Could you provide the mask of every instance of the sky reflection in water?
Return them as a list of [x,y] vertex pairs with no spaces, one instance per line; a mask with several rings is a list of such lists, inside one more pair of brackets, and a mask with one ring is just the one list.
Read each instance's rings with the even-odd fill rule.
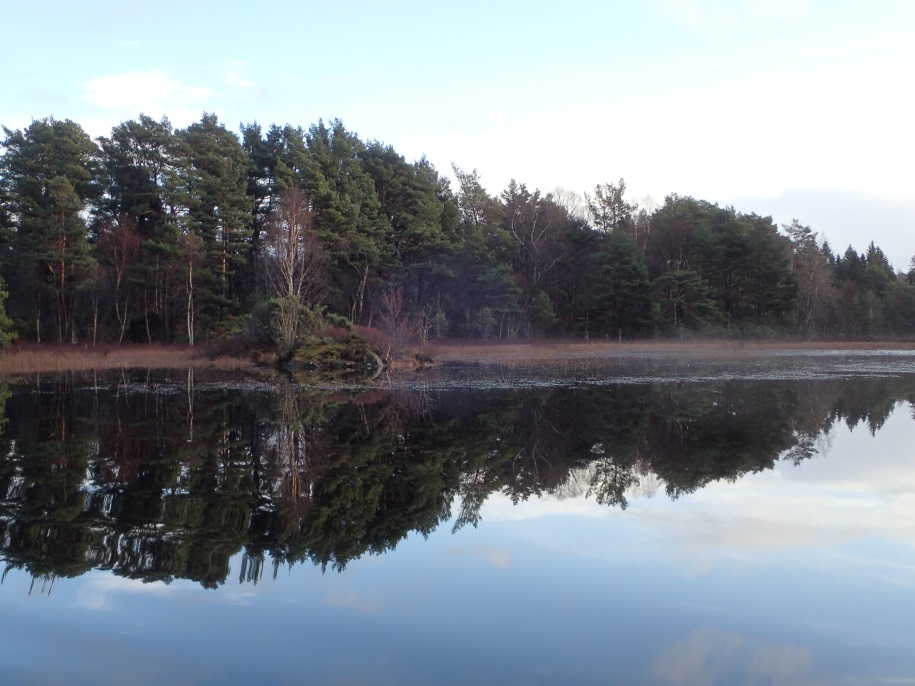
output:
[[593,499],[548,495],[516,503],[498,491],[487,498],[479,525],[451,532],[453,521],[440,525],[426,539],[414,533],[387,554],[352,560],[341,574],[305,563],[266,571],[258,583],[238,583],[241,555],[233,556],[229,580],[214,590],[183,579],[146,583],[95,570],[78,577],[43,583],[21,570],[10,570],[0,590],[0,658],[6,683],[185,684],[254,683],[359,684],[363,683],[622,684],[915,684],[915,622],[911,619],[915,582],[915,485],[913,423],[908,404],[900,403],[875,436],[861,423],[852,431],[840,422],[818,440],[819,454],[796,465],[782,459],[774,469],[748,474],[734,482],[716,482],[671,501],[660,487],[652,496],[651,479],[630,491],[628,509],[599,505]]

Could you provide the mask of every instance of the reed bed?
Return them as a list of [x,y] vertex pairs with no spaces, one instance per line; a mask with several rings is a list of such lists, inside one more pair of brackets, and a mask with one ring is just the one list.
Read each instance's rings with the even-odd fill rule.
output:
[[542,340],[525,342],[483,341],[438,341],[428,345],[427,354],[437,362],[478,362],[523,363],[550,360],[609,357],[636,354],[681,355],[730,355],[751,354],[774,351],[859,350],[915,350],[915,341],[783,341],[717,340],[665,341],[653,340],[620,342],[614,341],[556,341]]
[[189,346],[171,345],[100,345],[96,346],[33,344],[14,345],[0,355],[0,374],[13,375],[51,372],[96,371],[134,368],[147,369],[166,369],[199,368],[233,370],[251,369],[255,363],[246,357],[210,356],[203,350]]
[[[496,362],[504,364],[599,358],[642,354],[697,356],[754,354],[768,351],[859,350],[915,350],[915,341],[740,341],[718,340],[670,341],[576,341],[538,340],[533,341],[436,341],[428,346],[425,354],[436,362]],[[256,361],[248,357],[215,354],[204,346],[144,344],[130,345],[96,345],[15,344],[0,355],[0,375],[19,375],[40,373],[129,369],[179,369],[190,368],[250,371],[258,366]]]

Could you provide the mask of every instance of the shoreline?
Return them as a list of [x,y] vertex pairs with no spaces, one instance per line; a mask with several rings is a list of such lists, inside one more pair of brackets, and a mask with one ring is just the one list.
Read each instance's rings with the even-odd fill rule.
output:
[[[915,351],[915,340],[897,341],[769,341],[708,339],[704,340],[577,341],[561,340],[505,341],[441,341],[430,343],[423,355],[438,363],[457,363],[496,362],[506,364],[521,364],[538,361],[596,358],[642,354],[698,356],[715,355],[751,355],[760,353],[798,351],[817,352],[888,350]],[[29,344],[12,345],[0,355],[0,376],[14,376],[23,374],[112,370],[136,368],[159,369],[182,369],[191,368],[246,372],[263,371],[264,367],[251,357],[235,356],[216,356],[204,346],[144,344],[82,346],[59,344]]]
[[703,340],[651,340],[633,341],[533,341],[520,343],[515,341],[431,343],[425,353],[438,363],[450,362],[454,363],[493,362],[522,364],[533,361],[597,358],[641,354],[700,356],[752,355],[762,353],[800,351],[806,352],[869,351],[876,350],[915,351],[915,340],[897,341],[788,341],[707,339]]
[[249,357],[229,356],[215,356],[203,346],[148,344],[133,344],[121,345],[111,344],[95,345],[37,344],[31,343],[18,345],[14,344],[0,354],[0,376],[11,376],[40,373],[58,373],[92,371],[105,371],[136,368],[157,369],[183,369],[190,368],[246,371],[258,369],[257,362]]

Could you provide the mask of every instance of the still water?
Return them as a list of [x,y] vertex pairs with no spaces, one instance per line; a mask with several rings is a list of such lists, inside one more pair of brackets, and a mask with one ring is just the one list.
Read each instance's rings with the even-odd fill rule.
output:
[[0,682],[14,684],[915,684],[915,355],[884,353],[677,359],[639,356],[536,367],[458,366],[377,387],[317,390],[297,381],[274,383],[180,372],[28,379],[0,385],[0,570]]

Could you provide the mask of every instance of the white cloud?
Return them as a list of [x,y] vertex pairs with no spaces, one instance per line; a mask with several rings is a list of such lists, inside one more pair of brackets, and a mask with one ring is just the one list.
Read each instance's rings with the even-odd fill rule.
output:
[[181,586],[172,586],[159,582],[146,583],[139,581],[113,575],[107,572],[101,572],[92,576],[80,586],[74,605],[84,609],[97,611],[110,609],[114,604],[114,595],[121,593],[138,593],[165,597],[181,592]]
[[86,115],[80,117],[80,123],[92,136],[107,135],[113,125],[137,117],[141,112],[157,119],[166,115],[174,126],[183,127],[199,120],[203,112],[215,112],[221,120],[232,121],[241,106],[238,117],[250,116],[246,108],[254,101],[261,102],[269,99],[247,75],[248,67],[246,62],[233,61],[215,69],[208,78],[206,87],[177,78],[165,70],[157,69],[112,74],[92,79],[82,84],[81,100],[89,108]]
[[[671,94],[663,88],[642,98],[595,100],[587,108],[566,109],[560,104],[523,118],[506,115],[515,124],[437,137],[426,150],[440,166],[451,157],[462,167],[479,169],[491,193],[498,193],[512,177],[547,191],[558,185],[581,192],[609,179],[625,178],[633,198],[647,193],[659,199],[673,192],[718,202],[743,196],[775,198],[793,188],[838,190],[883,197],[911,197],[909,161],[915,154],[915,138],[907,134],[915,112],[915,98],[900,86],[915,69],[915,59],[839,70],[821,69],[750,77],[745,80],[714,83],[685,94]],[[550,139],[550,146],[530,144]],[[570,122],[559,131],[556,122]]]
[[183,84],[175,80],[159,69],[143,72],[135,72],[99,77],[85,83],[84,98],[88,104],[101,109],[150,112],[167,111],[176,107],[184,109],[193,103],[203,106],[212,95],[212,91],[205,88]]

